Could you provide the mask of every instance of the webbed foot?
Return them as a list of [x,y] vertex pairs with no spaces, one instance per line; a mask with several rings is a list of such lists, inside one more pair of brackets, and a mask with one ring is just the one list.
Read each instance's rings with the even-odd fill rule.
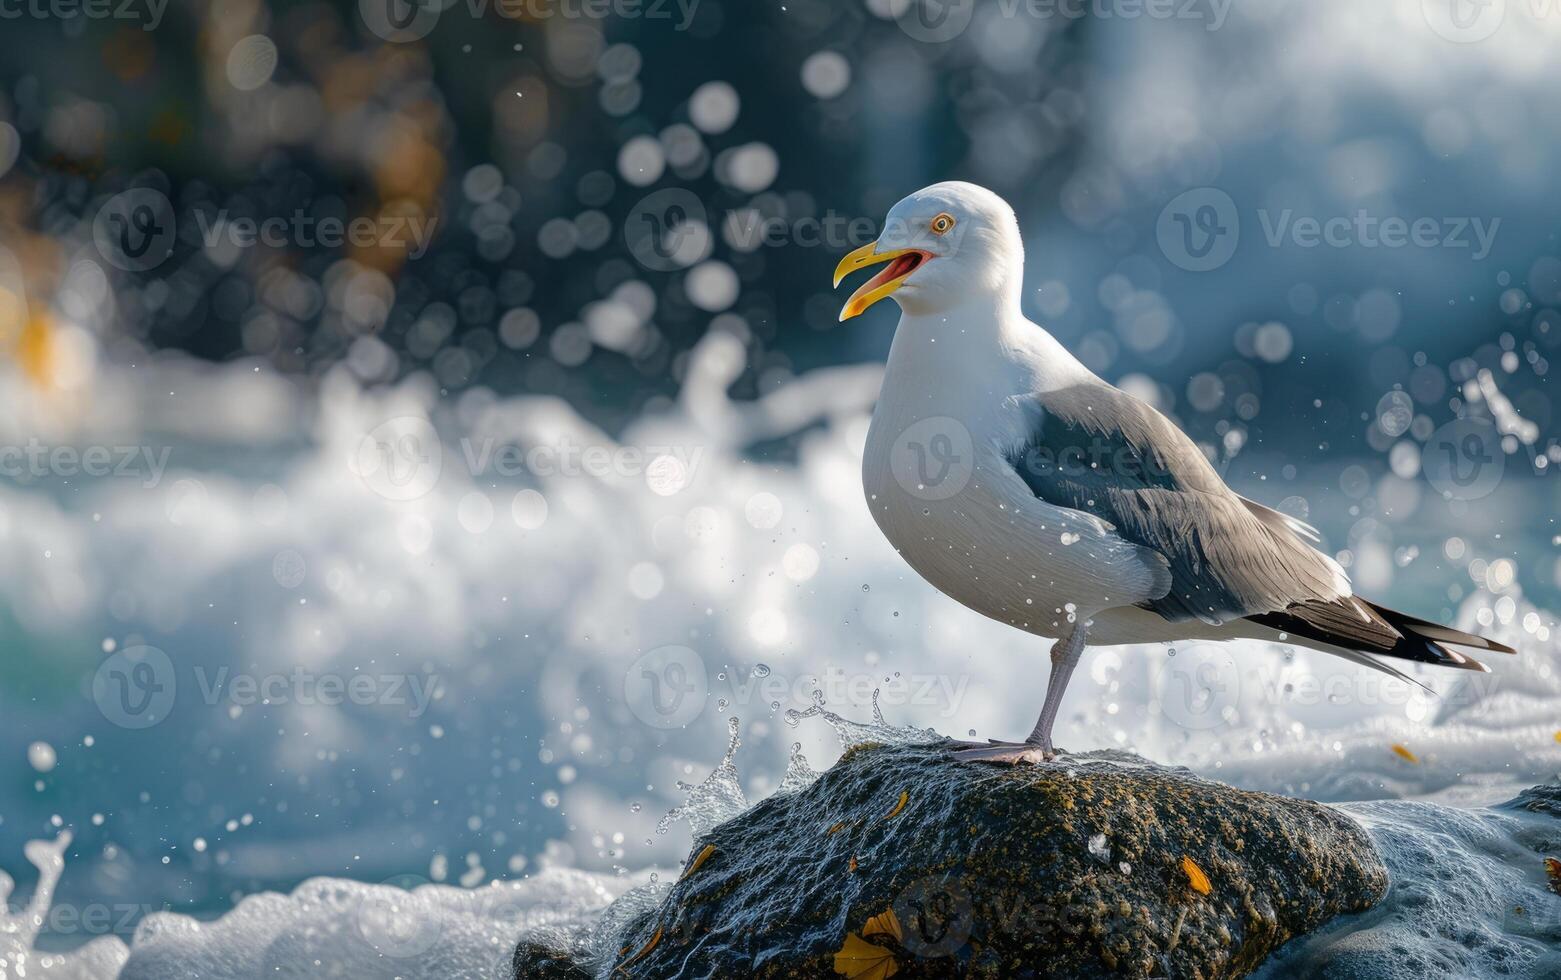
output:
[[954,742],[954,757],[962,761],[1012,765],[1025,764],[1036,765],[1051,761],[1060,753],[1049,745],[990,741],[986,743]]

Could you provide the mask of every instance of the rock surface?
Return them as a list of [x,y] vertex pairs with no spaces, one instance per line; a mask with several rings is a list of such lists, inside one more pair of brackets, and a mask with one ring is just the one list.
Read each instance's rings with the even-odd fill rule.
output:
[[658,907],[631,923],[612,973],[633,978],[1036,977],[1240,977],[1250,972],[1282,944],[1340,915],[1368,908],[1387,891],[1387,871],[1367,835],[1349,818],[1318,804],[1232,788],[1116,753],[1069,756],[1046,766],[1003,767],[955,761],[946,744],[856,747],[808,788],[766,800],[696,841],[687,868]]
[[513,967],[516,980],[591,980],[591,974],[575,963],[570,953],[549,947],[545,944],[523,940],[516,948],[513,958]]

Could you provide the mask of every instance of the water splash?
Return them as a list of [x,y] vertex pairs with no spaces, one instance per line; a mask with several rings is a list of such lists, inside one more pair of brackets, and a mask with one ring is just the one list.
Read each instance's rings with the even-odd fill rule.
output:
[[15,975],[19,977],[26,976],[33,946],[52,904],[54,890],[63,872],[65,851],[72,839],[70,831],[63,831],[52,843],[40,840],[30,841],[25,846],[26,858],[39,870],[40,879],[30,902],[16,914],[10,914],[9,898],[14,888],[14,879],[0,871],[0,904],[4,905],[5,911],[0,911],[0,976]]
[[[652,874],[649,882],[631,889],[607,906],[585,931],[561,930],[550,944],[556,948],[571,951],[576,962],[595,976],[611,976],[613,967],[621,957],[621,944],[631,925],[643,914],[659,906],[672,886],[672,881],[662,881],[658,875]],[[532,939],[544,938],[533,933]]]
[[813,770],[801,750],[801,742],[792,742],[786,770],[777,791],[779,793],[793,793],[805,789],[818,778],[818,773]]
[[16,884],[11,877],[0,870],[0,980],[46,975],[52,978],[89,978],[115,976],[128,957],[128,950],[118,937],[100,937],[72,954],[37,953],[34,946],[53,904],[54,893],[65,867],[64,855],[73,839],[70,831],[64,830],[53,841],[33,840],[25,845],[24,854],[39,872],[38,883],[27,905],[14,913],[9,900]]
[[[695,840],[718,825],[741,814],[749,807],[735,764],[735,755],[741,744],[739,718],[728,718],[729,742],[721,763],[697,786],[679,781],[677,786],[688,795],[686,800],[663,816],[656,826],[656,835],[665,835],[676,820],[687,820]],[[842,751],[869,743],[897,745],[940,740],[945,737],[932,729],[893,725],[884,717],[880,703],[880,689],[874,689],[872,696],[872,719],[864,723],[846,718],[825,708],[824,693],[814,690],[811,706],[805,710],[789,709],[783,717],[787,725],[796,729],[805,718],[819,717],[834,729]],[[812,784],[819,777],[801,751],[801,742],[794,742],[777,793],[797,792]]]
[[658,823],[656,830],[657,835],[665,835],[675,820],[682,819],[688,821],[694,838],[698,839],[711,829],[745,811],[749,805],[742,790],[734,761],[737,750],[741,744],[739,717],[733,716],[728,721],[729,743],[721,763],[697,786],[679,782],[678,787],[689,794],[685,802],[668,812]]
[[874,743],[890,745],[900,745],[939,740],[944,736],[932,729],[893,725],[884,718],[879,703],[879,690],[875,688],[872,698],[873,716],[871,722],[863,723],[854,721],[826,709],[822,692],[814,691],[812,696],[813,704],[806,710],[789,709],[784,716],[785,724],[796,729],[805,718],[820,717],[834,729],[843,751],[857,746]]

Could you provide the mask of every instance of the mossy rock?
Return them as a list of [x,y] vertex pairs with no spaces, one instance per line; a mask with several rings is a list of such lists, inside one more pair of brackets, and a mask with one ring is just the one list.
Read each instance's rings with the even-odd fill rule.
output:
[[515,951],[513,958],[513,969],[516,980],[591,980],[591,974],[576,964],[570,953],[552,948],[544,944],[530,941],[522,941]]
[[767,799],[695,843],[689,866],[658,908],[633,922],[613,974],[633,978],[952,978],[1241,977],[1283,944],[1341,914],[1368,909],[1387,891],[1387,869],[1366,833],[1349,818],[1320,804],[1232,788],[1114,752],[1067,757],[1049,765],[1009,767],[957,761],[946,744],[865,747],[851,752],[807,789]]

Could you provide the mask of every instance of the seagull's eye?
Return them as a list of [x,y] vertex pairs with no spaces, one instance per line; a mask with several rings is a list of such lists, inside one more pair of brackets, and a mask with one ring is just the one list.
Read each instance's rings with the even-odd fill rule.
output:
[[941,213],[934,218],[930,224],[930,230],[937,235],[943,235],[950,231],[955,225],[955,218],[951,215],[947,213]]

